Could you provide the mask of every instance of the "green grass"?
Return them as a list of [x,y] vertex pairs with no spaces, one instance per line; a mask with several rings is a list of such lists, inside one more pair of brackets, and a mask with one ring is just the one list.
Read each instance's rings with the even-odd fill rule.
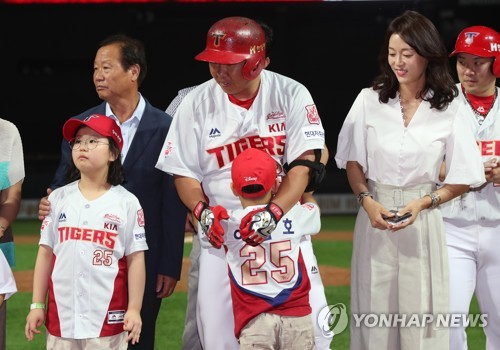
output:
[[15,243],[15,251],[16,267],[12,269],[15,271],[32,270],[34,267],[36,259],[38,248],[38,244],[25,244]]
[[314,237],[312,240],[314,252],[317,258],[318,264],[323,265],[335,266],[340,267],[349,268],[351,263],[352,241],[340,241],[314,240]]
[[[345,286],[346,287],[325,287],[325,295],[329,305],[333,305],[338,303],[342,303],[349,308],[350,295],[349,294],[349,287]],[[331,350],[349,350],[349,336],[350,332],[348,326],[341,334],[335,335],[331,345]]]
[[[187,298],[187,294],[183,292],[175,292],[171,297],[164,299],[157,322],[156,341],[156,349],[163,350],[180,350]],[[17,293],[8,301],[7,344],[7,350],[20,350],[45,349],[45,338],[43,334],[36,337],[33,342],[26,341],[24,335],[25,320],[31,300],[31,293]],[[317,240],[313,240],[313,244],[318,263],[324,265],[343,267],[349,267],[352,248],[352,242],[346,241],[333,241]],[[16,270],[29,270],[33,268],[36,256],[37,244],[24,244],[16,243],[16,255],[17,265]],[[352,230],[354,225],[354,218],[350,216],[322,217],[322,229],[339,231]],[[342,303],[349,307],[349,287],[325,287],[325,291],[328,302],[331,305]],[[26,235],[39,235],[40,222],[36,220],[29,221],[18,221],[13,226],[15,236]],[[476,327],[467,329],[469,349],[476,350],[485,349],[485,339],[482,328]],[[332,350],[344,350],[349,349],[349,327],[344,332],[335,336],[332,345]],[[471,305],[470,313],[477,314],[479,310],[475,298]],[[184,256],[188,256],[191,249],[191,243],[185,243]]]
[[337,215],[333,216],[322,216],[321,219],[322,224],[321,226],[321,230],[326,231],[352,231],[354,227],[354,220],[355,218],[351,215]]
[[40,233],[41,221],[37,220],[16,220],[12,225],[12,226],[14,237],[17,235],[39,235]]

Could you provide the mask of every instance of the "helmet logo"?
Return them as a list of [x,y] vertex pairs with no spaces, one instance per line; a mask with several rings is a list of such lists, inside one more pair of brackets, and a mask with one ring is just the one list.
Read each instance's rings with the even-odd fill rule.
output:
[[490,51],[495,52],[496,52],[500,51],[500,43],[491,42],[490,45]]
[[214,39],[214,46],[217,47],[220,45],[220,41],[227,35],[224,32],[220,31],[216,31],[211,34]]
[[468,45],[472,45],[473,42],[475,37],[479,35],[479,33],[477,32],[466,32],[465,34],[466,40],[465,38],[465,43]]
[[265,43],[258,45],[252,45],[249,50],[249,54],[253,55],[259,52],[265,51]]

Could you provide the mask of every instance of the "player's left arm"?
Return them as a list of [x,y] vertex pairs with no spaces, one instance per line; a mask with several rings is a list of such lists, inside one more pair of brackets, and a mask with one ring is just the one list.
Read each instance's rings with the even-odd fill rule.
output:
[[[278,205],[282,209],[284,213],[288,212],[301,198],[311,181],[311,177],[310,175],[312,171],[308,166],[302,165],[298,165],[291,168],[284,177],[282,182],[275,196],[272,201]],[[317,162],[313,149],[305,152],[296,159],[301,160],[306,160],[312,162]],[[327,164],[329,157],[329,152],[326,143],[320,157],[319,162],[325,166]]]
[[128,298],[129,298],[127,311],[124,318],[124,330],[129,332],[127,339],[127,341],[131,341],[132,344],[139,342],[142,325],[140,313],[143,299],[146,278],[144,252],[142,251],[137,251],[127,256],[128,282]]
[[[310,170],[308,166],[299,165],[290,169],[283,178],[282,182],[277,192],[272,201],[274,203],[282,209],[283,214],[289,211],[300,199],[310,181]],[[310,161],[314,162],[315,158],[314,151],[310,150],[300,155],[297,159]]]

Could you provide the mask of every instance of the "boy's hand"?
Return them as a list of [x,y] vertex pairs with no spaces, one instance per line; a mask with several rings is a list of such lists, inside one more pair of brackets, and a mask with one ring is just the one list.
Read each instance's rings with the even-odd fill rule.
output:
[[140,312],[133,310],[128,310],[125,314],[124,320],[124,324],[123,329],[129,332],[129,334],[127,338],[127,342],[131,342],[131,344],[135,344],[139,342],[140,335],[142,327],[142,322]]

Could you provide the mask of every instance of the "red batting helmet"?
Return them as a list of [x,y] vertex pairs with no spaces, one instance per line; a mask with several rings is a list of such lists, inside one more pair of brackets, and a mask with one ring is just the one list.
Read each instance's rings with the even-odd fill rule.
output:
[[242,74],[245,79],[252,80],[258,76],[264,67],[265,61],[265,52],[266,40],[264,31],[258,23],[248,18],[242,17],[229,17],[221,20],[212,25],[208,32],[205,50],[198,54],[195,59],[208,62],[223,64],[234,64],[246,61],[242,69]]
[[455,46],[455,50],[449,55],[452,56],[462,53],[466,53],[482,57],[493,57],[494,59],[492,69],[493,74],[497,77],[500,77],[500,52],[500,34],[488,27],[482,26],[472,26],[462,30],[458,37]]

